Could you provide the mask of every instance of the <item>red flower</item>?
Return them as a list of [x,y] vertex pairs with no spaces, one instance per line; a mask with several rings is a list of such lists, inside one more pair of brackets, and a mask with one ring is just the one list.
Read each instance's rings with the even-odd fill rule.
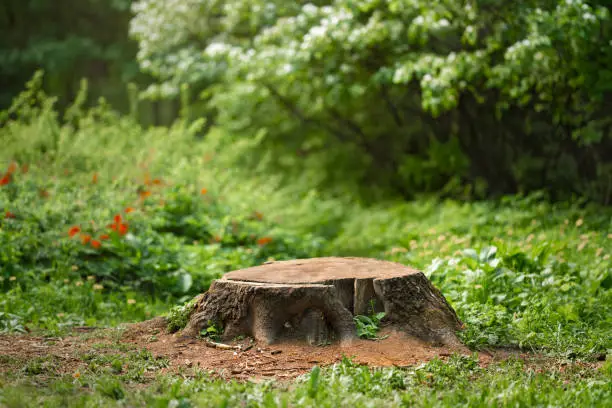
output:
[[107,234],[102,234],[101,236],[100,234],[99,240],[106,240],[110,239],[110,236]]
[[117,231],[118,227],[117,224],[113,223],[114,224],[108,224],[110,225],[106,226],[114,231]]
[[124,235],[128,232],[128,225],[126,224],[121,223],[118,227],[118,233],[123,236]]
[[122,218],[120,214],[118,214],[114,216],[114,220],[115,224],[120,224],[122,222]]
[[97,240],[91,240],[90,245],[91,243],[91,246],[95,249],[97,249],[101,247],[101,242]]
[[74,226],[70,228],[68,233],[71,238],[78,234],[81,230],[79,226]]
[[5,214],[5,219],[14,218],[16,218],[15,214],[11,213],[10,211],[6,211]]
[[81,237],[81,241],[83,245],[85,245],[91,241],[92,237],[90,235],[86,234],[82,234]]
[[8,185],[10,182],[11,181],[11,177],[9,173],[7,173],[1,178],[0,179],[0,186]]
[[263,246],[272,242],[272,238],[270,237],[262,237],[257,240],[257,244],[261,246]]
[[18,168],[17,163],[15,163],[14,161],[10,163],[7,170],[7,174],[13,174],[17,169]]

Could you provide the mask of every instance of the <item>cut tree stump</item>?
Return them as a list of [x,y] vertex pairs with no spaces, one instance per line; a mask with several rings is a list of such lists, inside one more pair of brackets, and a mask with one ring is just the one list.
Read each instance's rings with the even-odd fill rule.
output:
[[268,344],[289,340],[305,340],[311,344],[326,344],[336,340],[346,344],[357,338],[354,315],[365,315],[375,312],[384,311],[383,326],[392,328],[430,343],[453,346],[460,345],[455,333],[463,327],[456,314],[440,292],[436,289],[422,272],[397,263],[364,258],[347,258],[329,257],[267,263],[263,265],[230,272],[220,279],[213,282],[209,290],[198,299],[183,334],[196,335],[203,329],[213,324],[222,329],[222,337],[227,340],[240,335],[247,335]]

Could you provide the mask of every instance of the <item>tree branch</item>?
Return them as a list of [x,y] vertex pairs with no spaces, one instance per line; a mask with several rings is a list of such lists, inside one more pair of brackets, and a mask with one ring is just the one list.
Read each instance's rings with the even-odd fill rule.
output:
[[388,91],[388,87],[383,84],[380,90],[381,95],[387,106],[395,122],[398,127],[403,127],[403,121],[397,108],[391,99]]

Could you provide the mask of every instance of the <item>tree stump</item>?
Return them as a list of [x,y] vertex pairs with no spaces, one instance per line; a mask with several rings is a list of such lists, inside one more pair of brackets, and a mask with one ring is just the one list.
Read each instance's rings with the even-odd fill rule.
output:
[[393,328],[430,343],[453,346],[460,344],[455,333],[463,327],[455,312],[422,272],[397,263],[364,258],[341,258],[331,257],[275,262],[231,272],[213,283],[208,291],[198,299],[184,333],[188,335],[196,335],[204,328],[213,324],[221,328],[223,338],[230,339],[239,335],[248,335],[268,344],[289,340],[305,340],[312,344],[323,344],[335,341],[347,344],[357,337],[353,316],[382,311],[386,312],[381,325]]

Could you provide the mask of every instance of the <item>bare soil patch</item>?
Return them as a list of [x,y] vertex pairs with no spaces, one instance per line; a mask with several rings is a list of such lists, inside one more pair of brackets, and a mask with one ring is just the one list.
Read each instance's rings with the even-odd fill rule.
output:
[[[158,321],[153,320],[132,326],[125,332],[123,340],[146,348],[156,355],[161,355],[169,358],[173,367],[187,366],[210,370],[223,377],[244,379],[254,377],[292,378],[310,371],[314,365],[325,366],[339,362],[345,357],[351,358],[354,362],[374,367],[396,366],[401,367],[413,365],[428,361],[436,357],[444,359],[455,353],[470,354],[469,349],[458,347],[435,347],[399,332],[381,330],[381,336],[389,336],[381,340],[355,340],[349,345],[332,344],[315,346],[299,341],[270,345],[254,342],[250,338],[223,343],[232,346],[241,346],[242,350],[212,348],[206,340],[166,333]],[[483,355],[481,359],[484,365],[491,360],[491,356]],[[156,341],[150,343],[142,341],[155,335]]]
[[[315,346],[302,342],[293,342],[270,345],[256,342],[249,338],[222,343],[235,348],[241,345],[242,349],[221,349],[213,346],[205,339],[181,336],[177,333],[172,334],[167,332],[164,319],[159,318],[140,323],[127,325],[119,340],[104,329],[62,338],[49,338],[34,336],[0,335],[0,374],[19,368],[36,358],[44,358],[53,362],[53,371],[57,374],[75,373],[87,366],[82,358],[83,354],[94,352],[118,352],[118,345],[126,346],[131,350],[148,350],[156,357],[166,357],[171,365],[161,371],[172,372],[188,369],[199,369],[212,372],[222,378],[250,379],[265,378],[290,379],[310,371],[315,365],[326,366],[339,362],[346,356],[355,362],[373,367],[384,367],[393,366],[402,367],[414,365],[436,358],[446,359],[454,353],[470,354],[469,349],[454,347],[435,347],[398,332],[382,330],[381,335],[389,337],[382,340],[356,340],[349,345],[332,344]],[[483,353],[480,359],[482,364],[488,364],[494,357]],[[103,350],[99,345],[108,345]]]
[[[404,367],[417,365],[438,358],[445,360],[455,353],[472,355],[468,348],[443,346],[435,347],[399,332],[383,331],[381,335],[389,335],[384,340],[358,340],[347,346],[337,344],[314,346],[301,342],[268,345],[245,339],[223,343],[232,346],[242,346],[242,350],[214,348],[204,339],[187,337],[166,332],[164,319],[158,318],[141,323],[126,325],[122,334],[118,337],[116,328],[111,331],[103,329],[61,338],[51,338],[23,335],[0,335],[0,376],[21,369],[36,358],[47,360],[54,374],[74,374],[85,370],[88,363],[81,357],[88,353],[118,353],[127,350],[148,350],[156,357],[163,357],[169,360],[169,367],[147,374],[151,378],[158,373],[180,373],[187,375],[197,369],[208,371],[214,375],[225,379],[254,380],[272,378],[280,380],[291,379],[308,372],[315,366],[327,366],[339,362],[345,357],[351,358],[354,362],[372,367]],[[527,367],[537,371],[545,368],[564,371],[569,364],[532,353],[523,353],[516,350],[498,350],[479,353],[480,365],[486,366],[493,362],[513,357],[528,360]],[[598,363],[576,363],[576,365],[598,367]]]

